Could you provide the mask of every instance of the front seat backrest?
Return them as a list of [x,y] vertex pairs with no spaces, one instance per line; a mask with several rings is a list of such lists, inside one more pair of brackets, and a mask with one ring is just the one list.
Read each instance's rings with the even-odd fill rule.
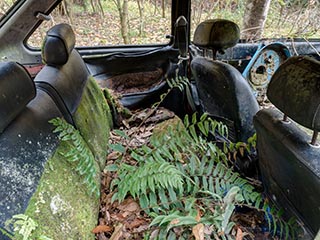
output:
[[308,57],[292,57],[282,66],[281,71],[278,71],[274,74],[273,79],[268,86],[267,95],[270,101],[280,110],[295,121],[305,127],[316,131],[320,131],[320,62]]
[[[319,199],[320,195],[320,147],[317,141],[317,135],[320,128],[320,63],[313,58],[296,56],[290,58],[281,65],[273,75],[268,87],[267,94],[268,98],[276,107],[260,110],[254,118],[254,124],[257,131],[257,145],[259,156],[259,163],[263,180],[268,193],[275,199],[277,203],[285,207],[287,212],[302,218],[306,224],[306,227],[315,235],[320,226],[320,203]],[[306,130],[297,124],[304,126]]]
[[230,139],[233,141],[245,141],[254,134],[253,121],[253,117],[259,109],[258,104],[251,90],[249,85],[238,70],[229,64],[216,60],[216,52],[223,52],[228,48],[233,46],[238,42],[239,36],[239,29],[237,25],[231,21],[218,19],[216,20],[208,20],[200,24],[195,31],[194,40],[194,44],[200,48],[209,49],[213,51],[213,60],[206,57],[195,57],[191,63],[191,69],[196,82],[200,100],[201,107],[203,111],[220,120],[224,121],[229,128],[231,134]]
[[212,20],[207,20],[199,24],[196,29],[194,35],[193,43],[197,46],[205,48],[213,49],[217,52],[224,52],[228,48],[235,46],[239,40],[240,34],[240,30],[237,24],[231,21],[223,19],[214,19]]

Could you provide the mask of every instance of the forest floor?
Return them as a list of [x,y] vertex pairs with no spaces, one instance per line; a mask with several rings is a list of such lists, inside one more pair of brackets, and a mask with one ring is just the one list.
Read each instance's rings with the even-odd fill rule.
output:
[[[150,239],[157,239],[153,237],[158,234],[158,228],[149,226],[153,219],[139,206],[139,199],[127,196],[123,202],[116,201],[112,202],[111,200],[117,189],[113,189],[112,182],[117,176],[116,172],[108,171],[103,171],[101,184],[102,188],[101,193],[101,198],[100,213],[97,227],[93,231],[96,235],[96,240],[102,240],[143,239],[148,232]],[[129,120],[123,120],[123,125],[119,128],[130,138],[130,142],[111,131],[110,140],[110,144],[120,143],[126,148],[137,148],[143,145],[148,145],[154,129],[158,127],[161,123],[165,122],[175,117],[175,114],[165,109],[161,108],[151,114],[152,109],[145,109],[134,113],[134,117]],[[241,211],[233,213],[232,220],[236,224],[233,232],[235,240],[250,239],[260,240],[275,239],[280,239],[276,236],[274,236],[267,230],[264,214],[256,211],[248,211],[242,212]],[[119,157],[119,152],[111,150],[107,158],[106,165],[109,166],[114,164]],[[204,232],[200,233],[191,229],[190,236],[186,239],[191,239],[202,240],[207,239]],[[138,163],[127,153],[122,159],[123,163],[135,166]],[[259,180],[255,180],[255,187],[261,188],[262,184]],[[179,229],[178,226],[175,230],[178,240],[179,236]]]

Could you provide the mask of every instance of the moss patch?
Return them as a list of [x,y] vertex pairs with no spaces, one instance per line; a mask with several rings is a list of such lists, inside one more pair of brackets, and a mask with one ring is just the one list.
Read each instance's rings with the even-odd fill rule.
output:
[[88,81],[80,104],[74,116],[75,124],[78,129],[83,137],[86,141],[94,155],[99,163],[102,170],[105,162],[107,148],[110,130],[113,126],[113,122],[111,112],[109,107],[103,94],[101,90],[95,81],[91,76]]
[[[98,217],[99,205],[99,199],[94,195],[89,196],[87,187],[83,182],[83,176],[80,176],[75,170],[76,162],[71,164],[60,153],[70,151],[71,145],[65,142],[61,142],[54,155],[47,162],[36,192],[31,199],[25,213],[39,224],[33,235],[34,240],[43,235],[49,237],[55,240],[69,240],[83,239],[87,240],[94,239],[94,235],[90,231],[96,226]],[[83,138],[87,143],[95,157],[96,161],[95,167],[97,184],[100,186],[100,169],[104,166],[110,129],[112,122],[112,117],[110,111],[103,94],[93,78],[89,78],[79,106],[74,116],[75,123]]]
[[[58,148],[55,154],[47,163],[36,192],[32,198],[25,213],[38,223],[38,227],[33,235],[36,240],[38,236],[44,235],[56,240],[63,239],[94,239],[94,235],[90,232],[96,226],[98,212],[99,200],[95,195],[89,196],[87,186],[83,183],[83,178],[74,171],[74,164],[71,164],[59,153],[68,151],[71,146],[63,142]],[[99,168],[98,164],[95,165],[96,171],[99,177]],[[99,178],[95,181],[100,182]]]

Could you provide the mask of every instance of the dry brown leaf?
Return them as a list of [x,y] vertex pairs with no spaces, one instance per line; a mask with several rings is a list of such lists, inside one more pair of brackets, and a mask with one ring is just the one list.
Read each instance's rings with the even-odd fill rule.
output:
[[197,209],[197,214],[195,218],[196,221],[199,222],[201,218],[201,213],[199,209]]
[[211,235],[213,233],[214,229],[215,228],[211,225],[212,226],[205,226],[204,229],[204,234],[207,235]]
[[121,154],[122,153],[116,152],[118,151],[113,151],[115,152],[111,152],[107,157],[107,160],[114,160],[118,159]]
[[180,222],[179,219],[173,219],[170,223],[171,225],[175,225],[179,223]]
[[148,131],[145,132],[140,135],[142,138],[147,138],[151,136],[152,134],[152,132]]
[[242,240],[243,238],[243,233],[240,227],[238,227],[237,230],[236,240]]
[[111,214],[111,219],[121,222],[125,221],[126,220],[126,216],[125,216],[121,213],[114,213],[116,214]]
[[148,225],[148,223],[145,219],[139,218],[135,218],[133,221],[127,224],[125,224],[127,228],[131,229],[136,228],[142,225]]
[[200,224],[195,225],[192,229],[193,236],[195,237],[195,240],[202,240],[206,239],[204,237],[204,225],[202,223],[198,223]]
[[109,240],[117,240],[121,239],[121,238],[123,234],[123,224],[119,223],[115,228],[115,229],[112,235]]
[[106,232],[111,232],[113,229],[113,227],[106,225],[98,225],[100,226],[96,226],[92,231],[92,233],[97,234],[97,233]]
[[98,236],[98,240],[108,240],[104,233],[101,233],[96,236]]
[[149,229],[149,224],[143,224],[145,225],[141,225],[137,228],[133,229],[133,231],[131,232],[136,233],[140,233],[145,231]]
[[122,120],[123,125],[128,129],[130,129],[130,123],[129,125],[128,121],[124,120]]
[[118,209],[125,212],[135,212],[140,211],[140,208],[138,203],[136,202],[131,198],[127,199],[120,205],[116,207],[118,208]]

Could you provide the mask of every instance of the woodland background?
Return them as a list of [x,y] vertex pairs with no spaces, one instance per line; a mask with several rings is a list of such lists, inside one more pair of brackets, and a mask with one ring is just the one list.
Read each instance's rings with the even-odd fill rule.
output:
[[[51,21],[44,22],[41,27],[32,35],[28,42],[32,46],[40,46],[42,40],[47,30],[52,26],[61,22],[67,22],[72,25],[77,35],[77,46],[84,46],[112,45],[125,44],[144,44],[165,43],[169,41],[166,35],[170,34],[171,0],[64,0],[58,9],[51,14]],[[196,26],[202,21],[206,19],[221,18],[232,20],[240,26],[242,38],[254,41],[264,38],[316,38],[320,37],[319,31],[320,25],[320,4],[319,0],[199,0],[192,0],[191,17],[192,17],[191,28],[191,39]],[[0,3],[0,16],[4,15],[5,11],[13,4],[14,0],[2,0]]]

